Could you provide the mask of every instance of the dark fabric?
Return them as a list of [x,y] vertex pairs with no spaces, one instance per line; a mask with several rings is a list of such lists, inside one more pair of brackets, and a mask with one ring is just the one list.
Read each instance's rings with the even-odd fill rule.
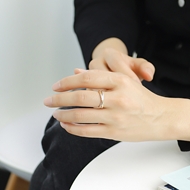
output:
[[97,45],[102,41],[110,37],[116,37],[121,39],[124,43],[128,44],[128,51],[131,56],[134,49],[137,39],[139,29],[138,26],[138,19],[137,14],[138,16],[137,7],[135,1],[127,0],[75,0],[75,17],[74,28],[79,40],[84,57],[87,68],[91,57],[92,52]]
[[[126,45],[131,56],[134,50],[137,52],[139,57],[143,57],[153,63],[156,68],[156,72],[155,77],[152,83],[143,82],[143,84],[152,91],[163,96],[190,98],[190,18],[190,1],[185,1],[185,7],[178,7],[178,1],[164,0],[97,0],[75,0],[75,16],[74,29],[77,35],[83,54],[87,69],[93,49],[103,40],[112,37],[116,37],[122,40]],[[42,143],[45,154],[45,158],[37,168],[32,178],[30,190],[68,190],[78,174],[91,160],[104,151],[118,142],[112,140],[83,138],[71,135],[64,131],[55,119],[52,117],[47,126],[45,134]],[[190,142],[178,141],[181,150],[186,151],[190,150]]]
[[[74,28],[81,46],[86,66],[88,69],[88,65],[91,58],[92,52],[98,43],[110,37],[116,37],[120,39],[125,43],[130,55],[135,51],[137,52],[138,56],[146,59],[154,64],[156,71],[153,81],[151,83],[170,97],[183,98],[190,98],[190,27],[190,1],[185,1],[185,6],[181,8],[178,4],[178,1],[164,0],[136,0],[132,1],[128,0],[75,0],[75,19]],[[179,142],[181,150],[190,150],[189,142]]]
[[46,129],[42,142],[43,149],[46,155],[44,160],[39,165],[34,173],[31,181],[30,190],[69,190],[74,180],[81,170],[92,160],[101,153],[117,143],[118,141],[94,138],[84,138],[68,134],[60,125],[59,122],[52,117],[48,123]]
[[93,51],[97,44],[103,40],[112,37],[116,37],[122,40],[127,46],[130,55],[135,51],[137,52],[138,56],[146,59],[153,63],[156,69],[154,80],[154,84],[161,89],[167,92],[168,96],[173,97],[177,97],[190,98],[190,50],[190,1],[185,1],[185,6],[181,8],[178,4],[178,1],[164,0],[138,0],[134,1],[126,0],[111,0],[107,1],[97,0],[75,0],[75,21],[74,28],[81,46],[87,69]]

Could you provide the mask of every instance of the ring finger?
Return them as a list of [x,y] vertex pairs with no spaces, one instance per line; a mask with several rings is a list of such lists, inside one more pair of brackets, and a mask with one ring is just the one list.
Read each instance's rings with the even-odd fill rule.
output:
[[[96,91],[82,90],[78,90],[80,91],[65,92],[57,94],[44,100],[44,104],[49,107],[56,107],[71,106],[75,106],[92,107],[97,107],[99,106],[101,102],[101,98],[98,92]],[[104,92],[105,99],[103,100],[104,106],[105,109],[109,104],[107,102],[108,100],[106,92]]]

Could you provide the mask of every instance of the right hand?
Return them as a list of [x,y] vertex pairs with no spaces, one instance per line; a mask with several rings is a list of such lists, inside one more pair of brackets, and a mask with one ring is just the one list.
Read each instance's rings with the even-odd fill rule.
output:
[[[75,135],[87,137],[112,139],[122,141],[166,140],[176,139],[179,132],[178,127],[176,129],[173,121],[176,116],[176,107],[170,105],[176,105],[172,98],[170,99],[156,95],[126,75],[120,73],[97,70],[92,70],[88,71],[85,71],[78,74],[66,77],[62,79],[53,85],[53,89],[59,93],[44,100],[44,104],[49,107],[80,106],[81,108],[66,110],[58,110],[53,114],[56,119],[62,123],[61,126],[68,132]],[[98,109],[97,107],[100,102],[100,97],[96,91],[85,90],[71,91],[71,90],[80,88],[97,89],[104,89],[104,101],[103,109]]]
[[146,60],[142,58],[134,58],[127,55],[112,48],[106,48],[102,54],[98,57],[92,60],[89,65],[89,69],[92,70],[107,70],[113,72],[118,72],[124,74],[128,76],[136,81],[141,82],[142,80],[151,81],[155,72],[155,68],[154,67],[151,63]]

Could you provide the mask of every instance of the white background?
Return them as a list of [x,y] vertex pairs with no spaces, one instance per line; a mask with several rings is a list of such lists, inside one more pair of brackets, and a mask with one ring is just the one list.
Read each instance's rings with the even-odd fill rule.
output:
[[73,0],[1,0],[0,3],[0,127],[9,123],[22,116],[26,113],[34,112],[43,106],[43,99],[48,96],[54,93],[51,89],[52,84],[63,77],[72,74],[75,67],[84,68],[84,64],[79,45],[73,30],[74,7]]

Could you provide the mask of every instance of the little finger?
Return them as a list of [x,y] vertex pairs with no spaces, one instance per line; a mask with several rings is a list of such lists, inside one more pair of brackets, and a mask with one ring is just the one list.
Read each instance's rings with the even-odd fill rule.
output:
[[59,121],[65,123],[65,122],[68,123],[89,123],[87,124],[91,123],[95,124],[100,123],[105,123],[105,116],[104,118],[105,111],[104,109],[100,109],[86,108],[75,108],[77,109],[60,110],[56,110],[53,114],[54,118],[55,118]]
[[64,123],[60,123],[63,128],[69,133],[77,136],[93,138],[104,138],[108,139],[111,138],[107,135],[108,127],[106,125],[100,124],[86,124],[84,125],[80,124]]

